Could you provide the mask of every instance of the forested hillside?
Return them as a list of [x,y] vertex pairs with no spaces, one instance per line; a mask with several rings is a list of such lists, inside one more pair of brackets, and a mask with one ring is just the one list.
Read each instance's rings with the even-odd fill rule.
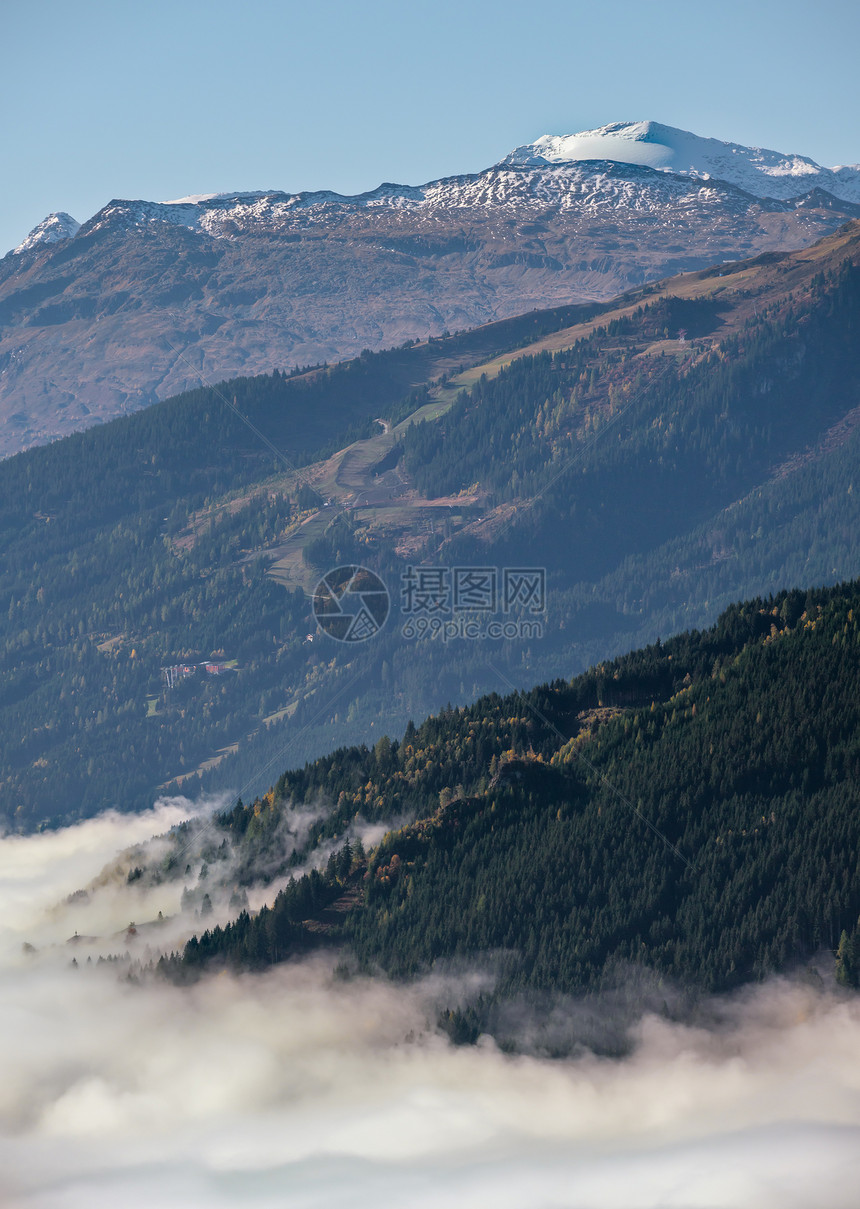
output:
[[[540,642],[424,642],[416,661],[416,645],[398,642],[395,626],[374,641],[373,659],[361,664],[361,698],[348,710],[338,702],[338,733],[352,740],[362,734],[352,715],[391,729],[424,712],[435,693],[435,707],[502,687],[490,662],[521,685],[565,667],[570,672],[666,633],[709,622],[734,599],[798,583],[827,583],[860,569],[855,481],[858,451],[857,270],[841,249],[836,266],[824,256],[806,263],[786,258],[738,266],[739,289],[726,285],[726,273],[681,280],[665,297],[628,306],[625,313],[581,337],[581,344],[518,359],[509,368],[492,365],[441,420],[405,429],[401,447],[408,470],[434,492],[476,482],[497,488],[465,524],[424,533],[419,558],[431,565],[544,564],[549,568],[547,619]],[[391,554],[371,512],[358,541],[339,528],[308,550],[320,568],[353,559],[367,560],[370,539],[378,570],[396,584],[404,560]],[[232,759],[239,785],[265,757],[265,746],[255,739]],[[447,477],[437,488],[422,463],[435,456]],[[686,341],[664,338],[672,323],[684,324]],[[681,296],[713,288],[719,298]],[[512,486],[520,472],[528,479],[512,498]]]
[[[691,632],[526,693],[491,697],[409,727],[401,739],[342,751],[282,776],[267,797],[222,815],[212,845],[228,836],[240,855],[239,876],[250,882],[262,867],[277,874],[277,849],[292,816],[314,801],[329,807],[291,863],[333,845],[327,867],[292,882],[260,914],[205,932],[165,966],[177,977],[212,959],[259,966],[320,943],[340,943],[364,966],[408,978],[452,959],[490,959],[498,975],[491,1005],[521,991],[584,991],[606,985],[624,969],[645,968],[675,986],[722,990],[793,967],[828,949],[840,982],[855,983],[860,887],[860,581],[836,589],[790,592],[732,607],[707,631]],[[367,853],[349,837],[369,821],[404,819]],[[342,916],[324,910],[340,899]]]
[[[294,702],[295,690],[315,674],[303,645],[311,621],[303,592],[285,591],[265,575],[265,562],[253,557],[322,507],[323,497],[290,471],[374,430],[379,413],[415,410],[432,378],[590,314],[590,308],[566,307],[495,324],[481,330],[293,375],[271,374],[194,391],[119,420],[0,462],[0,512],[2,675],[0,690],[0,811],[6,822],[26,828],[44,821],[84,816],[113,805],[132,810],[150,802],[156,788],[258,728],[262,719]],[[226,495],[229,500],[185,547],[172,541],[196,512]],[[166,694],[162,666],[194,662],[195,675]],[[195,665],[218,656],[237,666],[228,678],[211,680]],[[290,475],[289,489],[271,478],[276,471]]]
[[[602,309],[564,308],[286,378],[280,373],[196,392],[0,464],[4,500],[0,586],[0,812],[21,829],[114,807],[137,808],[161,790],[263,792],[284,763],[309,759],[375,732],[401,733],[408,720],[492,691],[576,671],[664,634],[709,623],[732,599],[851,578],[860,571],[860,496],[855,490],[860,404],[860,235],[851,225],[807,252],[766,257],[649,286]],[[402,576],[412,566],[545,567],[548,604],[537,636],[444,641],[406,636]],[[385,628],[369,642],[345,646],[316,631],[309,596],[320,574],[346,562],[369,565],[388,585],[393,610]]]
[[[517,360],[493,379],[481,379],[439,422],[410,426],[403,441],[404,463],[420,489],[448,495],[480,481],[491,505],[537,500],[517,529],[551,566],[573,562],[599,571],[614,566],[619,558],[678,533],[678,512],[687,520],[704,520],[721,504],[728,504],[796,451],[806,449],[860,400],[860,365],[857,354],[860,325],[860,272],[845,262],[837,274],[815,278],[807,292],[755,317],[740,333],[729,330],[717,341],[705,343],[722,325],[721,304],[712,298],[663,298],[594,331],[571,348]],[[681,330],[691,347],[680,368],[666,337]],[[606,440],[590,441],[603,423],[615,423]],[[583,453],[569,466],[578,445]]]

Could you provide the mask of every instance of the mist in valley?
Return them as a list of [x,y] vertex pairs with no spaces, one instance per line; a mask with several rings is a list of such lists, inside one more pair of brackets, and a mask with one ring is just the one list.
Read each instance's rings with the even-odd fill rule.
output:
[[[856,1206],[860,1163],[860,999],[834,989],[780,980],[704,1005],[695,1027],[646,1013],[633,1026],[628,1057],[615,1060],[585,1052],[565,1060],[503,1053],[490,1038],[458,1048],[435,1026],[440,1006],[473,992],[487,973],[430,976],[410,986],[337,974],[337,954],[325,954],[256,974],[215,973],[183,988],[152,977],[129,981],[125,952],[150,959],[206,925],[191,911],[179,913],[182,881],[143,886],[127,878],[128,852],[158,833],[169,847],[169,829],[191,814],[204,822],[216,804],[174,799],[141,816],[109,814],[60,831],[0,839],[0,1165],[3,1206],[54,1209],[151,1206],[292,1206],[324,1209],[391,1202],[414,1207],[632,1209],[796,1209]],[[576,1014],[576,1002],[554,1010]]]

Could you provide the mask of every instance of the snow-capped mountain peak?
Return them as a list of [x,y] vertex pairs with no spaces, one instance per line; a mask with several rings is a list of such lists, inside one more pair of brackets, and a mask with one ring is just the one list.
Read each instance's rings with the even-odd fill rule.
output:
[[811,161],[709,140],[653,123],[623,123],[562,138],[547,136],[482,170],[411,185],[385,183],[352,197],[327,190],[200,192],[163,202],[114,197],[80,227],[68,214],[50,214],[11,255],[0,258],[0,312],[15,322],[0,324],[0,457],[198,384],[195,368],[176,350],[198,341],[205,374],[215,380],[358,356],[363,348],[380,348],[511,317],[529,310],[603,299],[677,273],[776,250],[804,247],[860,214],[860,167],[829,172]]
[[532,143],[518,147],[500,162],[505,165],[524,167],[565,164],[586,160],[600,160],[646,167],[656,170],[707,179],[713,177],[727,182],[756,196],[785,200],[802,195],[818,187],[845,201],[860,202],[860,164],[830,169],[822,167],[808,157],[741,145],[704,137],[654,121],[616,123],[566,136],[544,135]]
[[56,212],[50,214],[32,229],[24,241],[13,250],[14,254],[18,254],[32,250],[42,245],[55,243],[65,239],[74,237],[82,225],[65,212]]

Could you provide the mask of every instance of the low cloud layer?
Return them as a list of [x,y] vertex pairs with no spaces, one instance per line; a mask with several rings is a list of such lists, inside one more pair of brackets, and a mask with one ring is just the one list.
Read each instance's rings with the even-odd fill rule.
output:
[[[860,1181],[860,1001],[781,981],[711,1006],[709,1027],[686,1027],[649,1015],[639,1021],[632,1056],[620,1062],[588,1056],[566,1061],[504,1056],[489,1040],[471,1048],[453,1048],[433,1027],[441,987],[435,980],[403,988],[368,980],[336,981],[328,959],[321,958],[254,976],[216,975],[189,988],[127,984],[112,965],[69,965],[77,947],[68,943],[71,906],[57,907],[128,844],[177,821],[183,804],[165,802],[147,820],[112,816],[46,836],[0,841],[0,1204],[18,1209],[257,1206],[326,1209],[379,1205],[464,1209],[855,1209]],[[133,887],[119,884],[98,905],[106,936],[122,930],[135,903]],[[24,956],[25,938],[39,951]]]

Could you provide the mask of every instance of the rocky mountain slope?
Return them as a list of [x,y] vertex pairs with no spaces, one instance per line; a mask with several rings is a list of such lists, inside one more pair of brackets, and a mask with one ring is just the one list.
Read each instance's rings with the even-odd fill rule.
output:
[[442,179],[417,188],[386,184],[363,196],[269,192],[200,196],[169,203],[114,200],[79,228],[69,215],[52,215],[0,263],[0,453],[5,455],[138,408],[202,381],[325,361],[522,313],[529,308],[611,296],[663,275],[769,250],[804,247],[859,212],[858,169],[825,170],[804,159],[706,140],[648,122],[560,138],[545,137],[478,174]]

